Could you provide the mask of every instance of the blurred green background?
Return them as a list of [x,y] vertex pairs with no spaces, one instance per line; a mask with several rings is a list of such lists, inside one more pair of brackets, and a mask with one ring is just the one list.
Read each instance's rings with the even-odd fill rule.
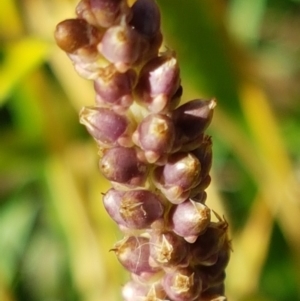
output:
[[[208,190],[208,205],[227,218],[230,224],[233,249],[232,258],[227,271],[227,292],[229,301],[281,301],[300,300],[300,42],[300,0],[157,0],[162,10],[163,29],[165,36],[164,45],[177,51],[182,73],[184,92],[183,101],[199,97],[216,97],[218,101],[213,122],[209,130],[214,142],[213,182]],[[64,19],[74,17],[75,0],[1,0],[0,5],[0,301],[119,301],[121,287],[127,278],[113,254],[109,250],[121,235],[102,207],[101,194],[110,186],[100,175],[97,169],[97,146],[78,122],[78,112],[81,106],[92,104],[94,99],[92,83],[80,78],[75,72],[68,58],[54,43],[53,32],[56,24]]]

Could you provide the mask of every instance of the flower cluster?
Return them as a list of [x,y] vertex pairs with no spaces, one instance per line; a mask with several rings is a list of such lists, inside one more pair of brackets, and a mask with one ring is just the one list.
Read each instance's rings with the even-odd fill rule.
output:
[[[99,166],[101,172],[111,182],[112,188],[103,196],[103,203],[108,213],[124,234],[124,239],[116,243],[113,249],[119,261],[131,273],[131,279],[123,288],[122,293],[125,301],[193,301],[226,300],[224,293],[225,268],[229,260],[230,252],[230,244],[227,234],[228,223],[206,205],[206,189],[210,183],[210,171],[212,159],[212,140],[205,132],[211,121],[214,107],[216,103],[214,99],[208,100],[196,99],[179,106],[182,93],[179,67],[175,53],[170,50],[160,51],[162,40],[160,28],[160,12],[155,0],[137,0],[131,6],[124,0],[81,0],[76,9],[77,18],[64,20],[56,26],[55,36],[58,46],[66,52],[80,75],[93,81],[96,95],[95,106],[83,108],[80,113],[80,121],[97,143],[100,155]],[[216,216],[213,222],[212,215]]]

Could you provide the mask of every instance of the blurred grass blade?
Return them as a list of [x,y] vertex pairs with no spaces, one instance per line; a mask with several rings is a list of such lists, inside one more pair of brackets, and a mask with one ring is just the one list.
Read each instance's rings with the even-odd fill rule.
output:
[[26,37],[19,41],[8,46],[5,50],[5,54],[4,61],[1,68],[0,73],[0,106],[6,100],[11,92],[20,81],[29,73],[35,68],[42,64],[46,59],[49,51],[50,44],[40,40],[30,37]]
[[15,2],[17,2],[18,1],[8,0],[1,0],[0,3],[0,37],[6,39],[11,39],[21,34],[23,30],[22,25],[23,25]]
[[238,78],[236,72],[236,66],[229,53],[229,40],[221,35],[221,31],[212,13],[208,8],[208,4],[203,1],[188,1],[158,0],[159,4],[162,10],[163,20],[163,26],[166,33],[166,37],[173,45],[165,45],[176,49],[180,63],[183,83],[183,87],[185,87],[185,81],[190,85],[197,87],[198,91],[202,90],[202,95],[205,94],[209,97],[215,96],[218,100],[218,106],[224,109],[232,116],[239,118],[242,116],[237,94]]
[[[230,1],[229,8],[229,27],[232,33],[238,37],[241,40],[249,44],[252,44],[258,41],[260,33],[261,25],[265,11],[267,2],[266,0],[254,0],[250,1],[238,0]],[[247,20],[247,22],[244,21]]]
[[241,97],[244,113],[255,140],[255,144],[260,156],[261,166],[261,170],[263,181],[258,181],[261,190],[268,196],[266,199],[270,208],[276,216],[280,224],[282,230],[295,256],[299,277],[300,275],[300,260],[298,254],[300,254],[300,237],[299,233],[300,225],[299,219],[300,213],[299,203],[300,193],[299,186],[295,177],[292,165],[289,159],[288,154],[280,135],[279,125],[269,105],[269,102],[264,92],[255,85],[245,85],[242,90]]
[[68,253],[70,260],[70,266],[74,283],[83,301],[95,301],[101,299],[101,294],[104,288],[105,271],[101,268],[103,265],[101,255],[94,232],[89,222],[83,203],[83,201],[76,185],[76,182],[66,163],[66,160],[62,157],[52,157],[48,162],[46,170],[46,177],[51,197],[51,204],[55,212],[62,231],[65,236],[68,248]]

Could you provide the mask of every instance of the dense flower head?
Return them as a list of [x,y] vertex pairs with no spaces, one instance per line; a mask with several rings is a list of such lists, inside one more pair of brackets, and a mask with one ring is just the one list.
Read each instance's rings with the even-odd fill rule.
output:
[[181,83],[179,63],[175,52],[169,49],[162,49],[161,18],[159,8],[155,0],[137,0],[132,4],[124,0],[81,0],[76,8],[77,18],[65,20],[56,26],[55,36],[58,46],[65,51],[73,63],[76,71],[82,76],[93,81],[96,96],[94,106],[84,107],[80,113],[80,121],[95,140],[99,149],[99,168],[105,178],[111,182],[112,188],[103,195],[103,204],[108,214],[124,234],[124,238],[117,242],[112,249],[122,266],[129,272],[131,279],[123,286],[122,295],[125,301],[225,301],[224,290],[225,269],[229,261],[231,248],[228,236],[228,223],[209,207],[209,199],[205,190],[211,182],[210,171],[212,163],[212,138],[205,133],[212,119],[217,100],[195,99],[180,105],[183,89]]

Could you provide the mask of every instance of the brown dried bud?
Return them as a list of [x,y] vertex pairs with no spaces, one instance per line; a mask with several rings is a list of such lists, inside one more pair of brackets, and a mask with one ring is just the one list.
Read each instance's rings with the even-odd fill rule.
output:
[[63,50],[68,53],[73,53],[77,50],[83,47],[96,43],[99,38],[99,34],[96,28],[95,28],[82,19],[68,19],[59,23],[56,27],[54,34],[55,39],[58,46]]

